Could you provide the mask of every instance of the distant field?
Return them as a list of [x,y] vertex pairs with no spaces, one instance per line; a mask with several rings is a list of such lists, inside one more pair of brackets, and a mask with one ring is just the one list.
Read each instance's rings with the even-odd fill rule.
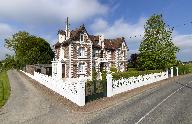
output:
[[5,104],[8,99],[10,95],[10,86],[7,74],[7,72],[5,71],[1,72],[0,73],[0,108]]

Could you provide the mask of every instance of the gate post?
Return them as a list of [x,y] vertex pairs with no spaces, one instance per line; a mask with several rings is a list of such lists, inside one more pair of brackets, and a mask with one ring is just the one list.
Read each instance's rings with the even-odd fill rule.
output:
[[177,77],[179,75],[178,72],[178,67],[176,67],[177,73]]
[[173,67],[171,67],[171,77],[173,77]]
[[80,106],[84,106],[85,104],[85,77],[82,76],[84,75],[80,75],[77,87],[78,92],[77,90],[78,96],[78,103],[76,103]]
[[113,95],[112,92],[112,75],[111,74],[107,74],[107,97],[111,97]]
[[169,69],[166,69],[166,78],[165,79],[169,78]]

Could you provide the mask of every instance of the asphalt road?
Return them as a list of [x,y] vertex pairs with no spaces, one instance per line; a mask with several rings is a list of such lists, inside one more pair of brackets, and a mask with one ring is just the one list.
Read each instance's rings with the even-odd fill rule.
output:
[[185,78],[176,80],[167,80],[170,82],[158,87],[148,90],[143,93],[128,99],[120,102],[116,105],[96,112],[90,113],[76,113],[72,112],[59,103],[49,96],[37,88],[28,80],[23,76],[14,70],[8,72],[8,74],[11,86],[11,95],[8,101],[4,107],[0,111],[0,123],[3,124],[42,124],[67,124],[76,123],[105,124],[110,123],[119,124],[177,124],[188,124],[192,123],[192,76],[186,76]]
[[99,124],[103,123],[107,124],[192,124],[192,76],[188,76],[183,79],[173,80],[169,80],[169,83],[155,89],[149,90],[144,93],[132,98],[127,100],[112,108],[97,113],[93,118],[88,121],[88,123],[93,124]]

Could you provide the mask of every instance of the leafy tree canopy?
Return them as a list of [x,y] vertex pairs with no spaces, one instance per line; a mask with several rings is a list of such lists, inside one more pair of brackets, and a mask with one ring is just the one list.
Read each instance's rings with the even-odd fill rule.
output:
[[15,51],[15,60],[17,64],[19,67],[23,66],[27,64],[45,64],[50,63],[52,59],[54,56],[54,54],[51,48],[49,43],[45,40],[42,38],[31,35],[27,32],[21,32],[21,31],[17,33],[6,39],[5,40],[5,47],[9,48],[11,50]]
[[176,54],[179,50],[179,48],[174,45],[172,41],[172,34],[173,28],[171,28],[167,27],[163,20],[162,15],[152,15],[147,21],[144,27],[145,31],[144,37],[142,42],[141,42],[139,50],[140,52],[138,59],[139,68],[142,70],[159,69],[164,69],[172,66],[176,64]]
[[16,63],[14,59],[14,56],[6,54],[5,57],[6,57],[2,62],[1,69],[4,70],[8,70],[12,68],[16,67]]

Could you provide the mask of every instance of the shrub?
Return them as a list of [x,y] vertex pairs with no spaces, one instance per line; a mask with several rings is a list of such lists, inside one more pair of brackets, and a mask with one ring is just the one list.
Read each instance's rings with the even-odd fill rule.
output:
[[189,73],[192,73],[192,64],[188,64],[187,66],[189,70]]
[[161,70],[148,70],[146,71],[131,71],[123,72],[113,73],[112,75],[114,80],[117,80],[123,78],[127,78],[135,76],[135,77],[141,75],[149,74],[154,73],[158,73],[163,71]]
[[87,95],[85,96],[90,95],[93,93],[94,89],[94,82],[89,80],[85,82],[85,86],[86,88],[85,93]]
[[101,76],[102,76],[102,80],[106,80],[107,72],[104,70],[103,69]]
[[111,66],[110,70],[111,72],[115,72],[116,73],[117,72],[117,68],[115,66]]
[[96,80],[97,76],[97,73],[95,68],[93,68],[92,71],[92,80]]
[[182,75],[190,73],[189,69],[189,65],[179,65],[179,75]]
[[128,68],[128,71],[137,71],[137,68]]

